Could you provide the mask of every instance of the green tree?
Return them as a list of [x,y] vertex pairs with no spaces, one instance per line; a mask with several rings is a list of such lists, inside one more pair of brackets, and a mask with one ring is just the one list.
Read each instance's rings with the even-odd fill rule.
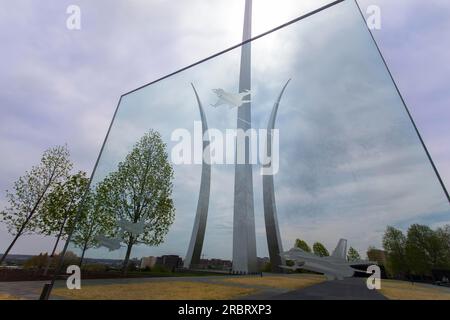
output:
[[35,256],[32,257],[25,261],[24,265],[23,266],[24,269],[36,269],[40,270],[44,268],[46,265],[48,261],[48,253],[40,253],[39,255]]
[[294,246],[301,249],[306,252],[311,252],[311,248],[309,246],[305,241],[300,239],[296,239],[295,241],[295,245]]
[[436,233],[441,242],[443,247],[444,257],[445,262],[444,263],[444,268],[450,268],[450,225],[446,225],[442,227],[441,227],[436,230]]
[[79,172],[70,176],[65,182],[58,182],[54,189],[46,198],[44,202],[40,213],[37,220],[37,224],[40,232],[48,236],[56,236],[56,239],[53,250],[50,257],[53,257],[57,248],[59,241],[65,238],[72,228],[73,227],[74,219],[78,211],[79,206],[82,200],[89,182],[85,172]]
[[87,250],[98,245],[96,238],[97,235],[112,235],[115,227],[115,216],[105,209],[105,206],[102,205],[103,201],[100,197],[99,192],[96,189],[88,191],[83,201],[81,210],[72,235],[72,243],[81,249],[81,255],[79,263],[80,268],[82,266],[85,254]]
[[315,254],[321,257],[329,256],[329,253],[325,246],[321,243],[319,242],[315,242],[313,245],[313,250],[314,254]]
[[0,260],[0,265],[2,264],[19,237],[28,232],[33,232],[36,228],[35,217],[40,210],[47,194],[51,192],[58,182],[64,181],[72,168],[72,164],[69,159],[69,152],[66,146],[58,146],[45,151],[42,157],[39,165],[33,167],[17,180],[13,186],[13,191],[6,191],[6,197],[9,205],[5,210],[0,213],[1,220],[6,224],[10,233],[14,235],[14,238],[4,253]]
[[407,234],[406,246],[405,250],[406,254],[406,259],[412,272],[417,275],[430,275],[433,268],[442,268],[447,266],[448,248],[444,239],[440,237],[438,232],[425,225],[414,224],[409,227]]
[[137,234],[118,228],[116,234],[121,237],[127,248],[122,270],[126,274],[130,256],[133,246],[138,243],[143,243],[149,245],[157,245],[161,243],[174,220],[175,210],[171,197],[173,185],[173,170],[169,162],[165,144],[158,132],[150,129],[134,146],[131,152],[127,155],[125,160],[118,165],[118,170],[108,175],[101,183],[99,190],[102,201],[107,211],[115,215],[118,221],[125,221],[131,223],[145,223],[144,233]]
[[406,244],[406,238],[402,231],[391,226],[388,226],[384,234],[382,243],[387,255],[387,270],[391,276],[405,276],[409,272],[408,267],[406,260],[405,248]]
[[[49,236],[55,236],[56,239],[49,259],[53,259],[59,243],[61,239],[65,239],[72,229],[75,218],[89,182],[85,172],[81,171],[68,177],[66,181],[57,183],[53,190],[48,195],[43,203],[41,211],[37,218],[37,227],[42,234]],[[50,264],[50,260],[43,274],[46,275]]]
[[360,256],[357,250],[352,247],[350,247],[347,254],[347,259],[349,262],[353,262],[356,261],[361,260]]
[[[39,255],[31,257],[31,258],[26,261],[25,260],[24,267],[26,269],[36,269],[40,270],[44,268],[45,268],[49,261],[47,253],[43,254],[44,253],[40,253]],[[64,256],[64,262],[63,267],[66,267],[70,265],[76,264],[77,260],[78,262],[78,257],[72,252],[68,250]],[[56,253],[55,258],[57,258],[60,256]],[[57,259],[53,259],[54,264]],[[53,265],[54,268],[57,265]]]

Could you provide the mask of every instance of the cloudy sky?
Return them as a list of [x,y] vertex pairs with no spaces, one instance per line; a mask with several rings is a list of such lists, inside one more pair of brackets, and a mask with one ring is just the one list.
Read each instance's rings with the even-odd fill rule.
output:
[[[43,150],[52,145],[68,143],[77,168],[91,171],[120,95],[157,78],[239,42],[241,37],[243,1],[125,1],[59,1],[57,5],[50,1],[20,1],[2,2],[0,14],[0,38],[5,45],[0,55],[1,112],[0,141],[3,152],[0,169],[0,189],[8,189],[16,178],[38,161]],[[362,252],[370,244],[378,245],[380,232],[387,222],[404,228],[412,221],[439,225],[450,220],[443,210],[442,200],[419,151],[399,148],[392,160],[379,156],[387,148],[416,143],[399,115],[388,114],[393,123],[384,123],[384,132],[392,132],[396,139],[387,133],[384,140],[377,140],[379,152],[366,157],[361,152],[367,143],[375,144],[370,126],[341,132],[355,138],[361,148],[341,150],[341,137],[318,139],[319,130],[312,136],[323,144],[300,155],[292,151],[292,157],[308,167],[298,167],[299,176],[282,174],[277,178],[280,221],[285,248],[299,235],[310,241],[322,240],[330,249],[342,234]],[[401,0],[396,1],[367,0],[359,2],[363,8],[370,4],[378,4],[382,11],[382,28],[374,34],[444,180],[450,181],[450,147],[446,138],[450,133],[448,104],[450,96],[446,87],[450,73],[446,57],[449,47],[442,39],[450,37],[450,5],[442,1]],[[290,32],[254,45],[254,77],[270,76],[271,80],[256,85],[262,105],[277,94],[286,77],[293,77],[291,92],[287,91],[285,113],[280,113],[278,125],[300,131],[288,123],[299,98],[292,93],[301,91],[305,112],[296,114],[299,123],[319,125],[324,113],[333,117],[324,121],[330,127],[326,130],[342,129],[343,118],[336,112],[318,111],[311,106],[327,107],[326,101],[318,102],[320,85],[307,82],[313,78],[325,79],[318,68],[311,67],[318,54],[324,55],[322,61],[332,64],[351,52],[357,57],[366,47],[346,39],[339,30],[356,30],[351,24],[339,25],[343,20],[331,14],[305,24],[298,42]],[[148,89],[124,102],[140,108],[147,95],[158,103],[157,92],[180,87],[179,104],[193,97],[181,84],[195,81],[202,93],[209,94],[208,81],[232,90],[237,78],[236,51],[216,62],[178,78],[171,83]],[[213,199],[205,246],[206,256],[231,256],[231,218],[226,194],[218,198],[221,185],[232,182],[231,168],[216,169],[212,187]],[[282,1],[256,0],[254,4],[254,36],[308,11],[328,1]],[[357,102],[364,93],[366,106],[377,102],[372,98],[382,96],[386,103],[397,104],[381,71],[377,82],[371,84],[380,94],[360,85],[361,95],[347,98]],[[295,67],[303,72],[303,76],[287,75],[285,68],[293,68],[294,62],[284,64],[264,56],[265,49],[275,44],[283,48],[284,62],[297,53],[301,58]],[[12,252],[33,253],[50,249],[51,240],[34,236],[22,238]],[[117,128],[116,151],[138,136],[142,128],[132,131],[125,120],[139,121],[125,114]],[[178,201],[180,214],[173,231],[182,230],[189,237],[189,214],[195,210],[195,201],[183,201],[181,195]],[[198,189],[199,167],[194,169],[178,168],[180,183],[176,194],[187,194],[182,188]],[[66,7],[71,4],[80,5],[82,15],[82,30],[71,31],[66,28]],[[399,203],[391,199],[405,199],[419,193],[429,202],[411,203],[415,210],[385,206],[377,209],[368,203]],[[423,192],[386,196],[387,192],[375,193],[389,185],[401,190],[404,184],[422,182]],[[267,255],[265,243],[260,205],[256,203],[258,255]],[[225,127],[234,121],[231,112],[224,116],[209,112],[210,126]],[[352,67],[366,66],[371,76],[376,69],[377,59],[370,47],[366,53],[370,62],[358,60]],[[185,239],[178,243],[170,237],[166,245],[170,253],[184,254]],[[176,127],[178,119],[191,122],[198,118],[186,109],[170,121]],[[0,252],[4,249],[10,239],[4,226],[0,226]],[[254,116],[255,125],[263,126],[269,104]],[[164,126],[164,114],[151,113],[153,126]],[[342,158],[325,157],[314,154],[333,148]],[[330,86],[329,94],[342,99],[343,86],[334,89]],[[341,198],[333,213],[323,204]],[[386,167],[394,172],[386,178],[369,171],[377,168],[388,175]],[[353,209],[360,206],[371,219],[366,219]],[[347,212],[349,219],[340,224],[337,217]],[[374,195],[370,200],[360,195],[361,189]],[[308,213],[300,219],[289,208]],[[328,175],[313,166],[333,168]],[[346,183],[345,171],[353,173],[351,183]],[[350,101],[345,101],[347,112],[352,113]],[[259,189],[255,195],[255,202],[261,202]],[[351,80],[340,79],[340,83],[351,85]],[[356,70],[349,70],[350,79],[357,74]],[[289,139],[281,140],[289,151]],[[1,206],[6,205],[3,192],[0,199]],[[160,253],[142,249],[142,254]],[[346,227],[350,220],[355,224],[354,228]],[[334,36],[342,40],[333,45]],[[364,37],[361,32],[355,31],[355,36]],[[307,132],[302,131],[307,146]],[[342,44],[355,46],[353,51]],[[367,222],[378,226],[368,228]],[[348,200],[341,194],[353,196]],[[331,70],[332,80],[337,74]],[[404,169],[403,176],[395,176]],[[255,190],[259,187],[255,177]]]

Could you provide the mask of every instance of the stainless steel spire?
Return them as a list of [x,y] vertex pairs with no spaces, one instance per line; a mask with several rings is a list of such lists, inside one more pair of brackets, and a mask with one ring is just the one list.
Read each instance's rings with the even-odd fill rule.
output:
[[[236,144],[236,156],[238,157],[239,152],[244,152],[245,158],[245,163],[235,163],[234,205],[233,232],[233,264],[232,268],[234,272],[247,273],[257,272],[256,245],[254,210],[253,188],[252,167],[250,160],[250,148],[249,141],[245,141],[244,145]],[[241,58],[239,88],[240,93],[251,89],[251,41],[241,46]],[[251,102],[245,102],[242,106],[238,108],[237,128],[246,131],[251,128]],[[252,0],[245,0],[245,8],[243,32],[243,42],[251,38]],[[246,99],[250,101],[250,92]],[[241,146],[245,150],[238,150]]]
[[[199,264],[205,233],[209,204],[211,173],[211,167],[209,159],[210,155],[209,153],[205,153],[205,150],[210,143],[209,139],[203,139],[203,146],[202,168],[200,189],[194,225],[186,257],[184,261],[184,268],[194,268]],[[208,128],[206,118],[203,107],[194,85],[192,85],[197,101],[202,123],[202,133],[204,138]]]

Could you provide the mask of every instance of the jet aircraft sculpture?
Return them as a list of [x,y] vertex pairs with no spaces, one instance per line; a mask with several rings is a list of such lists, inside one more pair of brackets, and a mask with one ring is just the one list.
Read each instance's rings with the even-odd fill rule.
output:
[[130,222],[126,220],[122,219],[117,221],[117,224],[121,231],[118,234],[119,238],[113,238],[102,235],[98,235],[95,239],[98,243],[98,247],[104,247],[111,251],[119,250],[123,246],[121,245],[122,239],[119,237],[123,237],[124,233],[127,232],[131,234],[135,237],[139,236],[141,234],[145,231],[145,227],[146,225],[145,221],[140,221],[136,223]]
[[117,250],[121,248],[121,239],[113,238],[109,238],[103,235],[97,235],[95,238],[95,239],[98,243],[98,247],[106,247],[109,251],[113,251]]
[[126,220],[122,219],[118,221],[117,220],[117,225],[121,228],[122,232],[128,232],[132,234],[132,235],[136,237],[145,232],[146,221],[140,221],[136,223],[130,222]]
[[296,247],[280,254],[285,260],[289,260],[294,262],[294,266],[280,265],[281,268],[294,271],[300,269],[321,273],[325,275],[328,280],[342,280],[345,278],[352,277],[355,271],[361,271],[353,268],[353,266],[363,265],[365,266],[375,264],[377,263],[365,260],[348,261],[346,257],[347,247],[347,239],[340,239],[337,246],[331,256],[321,257],[315,254],[308,252]]
[[244,103],[251,102],[251,100],[244,98],[250,94],[250,90],[246,90],[240,93],[236,94],[230,93],[220,88],[218,89],[212,89],[212,91],[216,94],[219,99],[215,104],[211,104],[211,106],[216,107],[223,105],[227,105],[231,108],[238,107],[242,106]]

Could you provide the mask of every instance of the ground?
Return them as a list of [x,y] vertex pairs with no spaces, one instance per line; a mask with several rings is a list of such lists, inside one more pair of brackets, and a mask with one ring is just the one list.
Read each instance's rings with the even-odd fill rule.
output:
[[311,286],[309,286],[300,290],[294,290],[272,297],[272,299],[281,300],[386,300],[387,298],[377,290],[368,290],[365,278],[348,278],[343,280],[327,281]]
[[53,296],[57,298],[80,299],[188,299],[196,300],[197,299],[249,299],[261,297],[268,297],[288,291],[302,288],[325,281],[324,276],[306,275],[276,276],[232,276],[226,277],[222,276],[216,277],[177,278],[128,280],[118,280],[121,282],[90,281],[83,286],[82,290],[69,290],[63,287],[57,288],[53,291]]
[[323,282],[325,281],[325,277],[319,275],[307,274],[300,274],[287,277],[288,276],[276,276],[254,277],[239,277],[224,279],[224,283],[230,283],[253,286],[265,286],[273,288],[288,289],[294,290],[295,289],[300,289]]
[[[309,274],[294,274],[286,275],[264,274],[264,276],[225,276],[152,278],[128,279],[83,279],[81,290],[66,290],[64,281],[57,281],[51,299],[168,299],[239,299],[243,300],[264,299],[291,299],[300,300],[331,299],[363,299],[367,300],[392,299],[417,299],[450,300],[450,288],[421,284],[413,284],[409,282],[388,280],[382,280],[382,288],[378,291],[368,290],[364,278],[352,278],[341,281],[325,281],[325,277]],[[0,282],[0,299],[37,299],[45,282],[39,281],[24,281],[20,282]]]
[[392,280],[383,280],[382,285],[380,292],[388,298],[395,300],[450,300],[450,288],[440,287],[424,284],[414,283],[402,281]]
[[254,292],[254,289],[246,288],[234,287],[216,284],[182,281],[171,282],[163,281],[153,282],[127,284],[99,285],[86,286],[80,290],[69,290],[65,288],[58,288],[53,291],[53,296],[63,298],[74,299],[105,300],[180,300],[187,299],[196,300],[209,299],[213,300],[222,299],[228,299],[232,297],[238,297],[249,294]]
[[0,293],[0,300],[17,300],[18,298],[14,296],[7,294]]

